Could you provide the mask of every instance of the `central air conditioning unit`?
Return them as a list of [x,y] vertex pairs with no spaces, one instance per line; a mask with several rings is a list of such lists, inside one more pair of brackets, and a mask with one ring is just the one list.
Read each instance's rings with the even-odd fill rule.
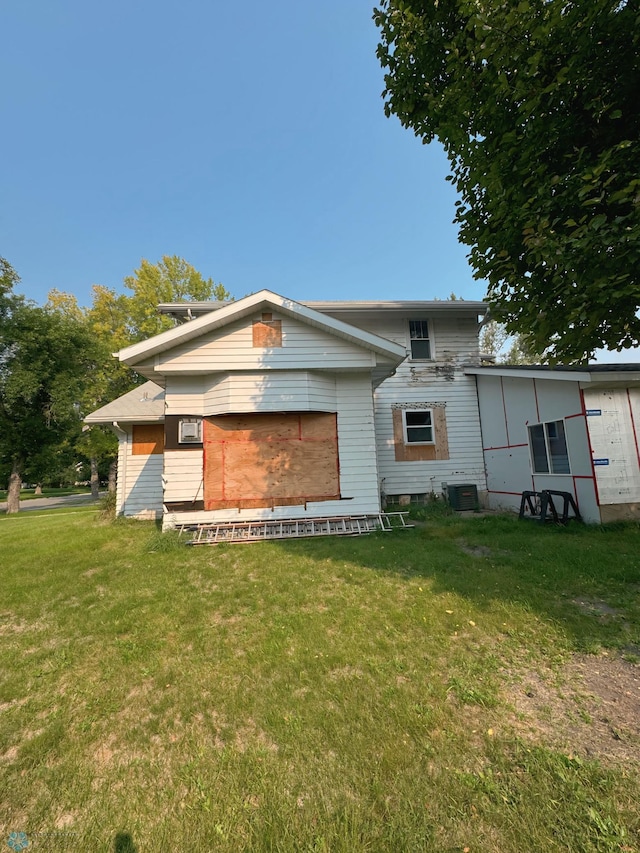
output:
[[450,505],[454,510],[459,511],[478,510],[479,506],[477,488],[475,484],[447,484],[446,489],[446,495]]
[[179,421],[178,438],[179,443],[202,443],[202,419],[185,419]]

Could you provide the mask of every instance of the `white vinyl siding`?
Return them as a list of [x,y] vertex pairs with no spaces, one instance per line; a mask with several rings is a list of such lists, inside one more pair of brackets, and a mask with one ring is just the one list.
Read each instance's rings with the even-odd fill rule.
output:
[[[384,478],[383,490],[387,495],[439,493],[443,483],[473,483],[481,490],[486,489],[486,485],[475,381],[473,377],[466,377],[460,369],[446,376],[430,375],[428,379],[416,383],[405,368],[406,361],[394,376],[384,382],[375,392],[377,450],[380,479]],[[413,402],[418,409],[430,402],[446,406],[448,459],[436,459],[425,461],[396,461],[392,412],[392,405],[400,400],[408,411]]]
[[161,517],[162,512],[162,484],[163,454],[137,455],[132,454],[131,431],[128,430],[127,439],[120,442],[119,453],[119,468],[116,512],[125,516],[144,519]]
[[187,450],[166,450],[164,464],[164,502],[183,501],[193,502],[203,500],[203,450],[194,448]]
[[209,415],[232,413],[296,411],[336,411],[335,380],[333,376],[317,372],[303,371],[277,371],[264,373],[230,373],[218,376],[204,394],[204,414]]
[[370,368],[376,364],[376,357],[372,352],[314,327],[288,317],[279,317],[274,313],[274,318],[282,321],[282,348],[253,347],[252,318],[243,318],[222,329],[204,334],[202,338],[182,344],[169,351],[158,355],[155,362],[156,368],[160,373],[209,373],[228,370],[232,366],[233,370],[294,369],[343,369]]
[[[385,380],[375,391],[375,404],[378,466],[383,490],[387,495],[441,493],[443,483],[471,483],[482,491],[486,489],[486,482],[475,379],[463,374],[463,364],[477,362],[479,355],[477,319],[473,318],[457,318],[436,317],[429,320],[432,362],[412,361],[409,356],[397,369],[395,375]],[[401,400],[409,411],[412,402],[423,408],[430,402],[446,406],[448,458],[419,461],[396,461],[392,413],[392,405]],[[406,344],[408,337],[408,319],[392,318],[387,321],[377,321],[362,327],[381,336]]]
[[[442,317],[429,318],[430,330],[431,360],[435,362],[445,362],[459,365],[477,363],[479,358],[478,325],[475,317],[452,318]],[[398,316],[383,317],[379,316],[372,317],[354,314],[348,316],[338,315],[343,319],[357,327],[399,344],[408,350],[409,336],[409,319]],[[406,360],[401,367],[409,369],[412,365]],[[430,365],[424,366],[433,369],[434,365]]]
[[203,377],[187,376],[171,376],[166,379],[165,414],[170,415],[186,415],[201,416],[203,412],[203,394],[204,386],[207,380]]

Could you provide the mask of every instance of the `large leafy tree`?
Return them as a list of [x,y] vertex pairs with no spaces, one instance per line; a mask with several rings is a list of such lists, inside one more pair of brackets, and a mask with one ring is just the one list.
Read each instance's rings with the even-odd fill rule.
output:
[[509,332],[526,334],[535,350],[557,360],[578,361],[590,356],[597,347],[624,348],[637,345],[640,339],[640,110],[636,107],[640,85],[640,13],[638,0],[522,0],[508,4],[500,0],[383,0],[373,16],[382,37],[377,53],[385,70],[385,109],[426,142],[439,138],[450,160],[453,181],[460,194],[456,219],[477,277],[487,279],[494,317],[504,322]]
[[159,262],[153,264],[143,258],[140,266],[133,274],[124,279],[125,286],[132,291],[132,295],[124,298],[129,321],[129,329],[134,340],[142,340],[172,327],[174,323],[169,317],[157,314],[157,304],[182,301],[223,301],[231,298],[231,295],[222,284],[215,284],[211,278],[206,279],[190,264],[181,257],[164,255]]
[[[124,283],[131,295],[100,285],[94,285],[92,304],[88,309],[81,308],[73,295],[58,291],[50,291],[48,305],[86,323],[95,339],[95,344],[100,354],[90,385],[86,387],[82,402],[83,414],[92,411],[132,389],[141,379],[134,371],[114,359],[112,353],[128,345],[172,327],[175,322],[168,317],[158,314],[157,307],[161,302],[226,300],[232,297],[222,284],[215,284],[211,278],[205,279],[188,261],[176,256],[164,256],[155,265],[144,259],[133,275],[125,278]],[[97,493],[99,467],[108,465],[110,488],[115,485],[115,462],[117,451],[117,441],[112,433],[99,426],[92,426],[76,445],[79,452],[90,463],[92,492]]]
[[2,263],[0,289],[0,466],[9,473],[8,512],[18,512],[21,483],[26,472],[34,479],[42,479],[54,460],[71,444],[81,429],[80,403],[94,372],[100,355],[87,325],[77,318],[49,307],[42,308],[14,293],[13,287],[19,278],[7,262]]

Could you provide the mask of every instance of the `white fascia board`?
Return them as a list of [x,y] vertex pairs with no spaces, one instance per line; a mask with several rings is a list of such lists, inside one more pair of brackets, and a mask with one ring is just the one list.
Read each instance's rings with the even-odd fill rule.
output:
[[423,300],[409,301],[405,300],[359,301],[348,301],[304,301],[305,306],[321,312],[340,313],[369,313],[400,314],[404,316],[426,314],[447,314],[454,313],[458,314],[483,315],[488,312],[489,308],[488,304],[482,301],[450,300]]
[[495,376],[505,378],[521,378],[543,380],[568,381],[579,382],[591,382],[591,376],[588,372],[578,371],[566,371],[561,369],[553,370],[538,370],[524,366],[517,369],[500,369],[500,367],[491,367],[465,366],[464,371],[466,375]]
[[163,423],[165,419],[164,414],[155,416],[141,414],[138,416],[111,416],[111,417],[95,415],[89,415],[83,419],[83,423],[90,425],[99,425],[97,424],[109,425],[114,422],[121,423],[130,423],[134,424],[149,423]]
[[244,298],[141,342],[122,349],[118,354],[119,360],[133,367],[138,362],[228,324],[267,306],[353,343],[381,355],[384,359],[399,363],[406,357],[406,348],[377,335],[356,328],[347,323],[328,316],[267,290],[263,290]]

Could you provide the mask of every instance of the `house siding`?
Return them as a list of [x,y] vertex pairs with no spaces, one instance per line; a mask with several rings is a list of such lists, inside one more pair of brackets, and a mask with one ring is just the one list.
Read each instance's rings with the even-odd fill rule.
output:
[[[382,491],[389,495],[441,493],[444,484],[467,483],[475,485],[481,493],[486,489],[486,483],[475,380],[463,373],[463,364],[478,362],[477,321],[473,318],[454,319],[436,318],[429,321],[433,359],[427,361],[406,359],[397,369],[395,375],[385,380],[375,391],[375,409],[378,465]],[[392,408],[394,404],[421,404],[436,403],[444,407],[446,415],[448,458],[405,462],[396,461]],[[366,329],[408,346],[408,320],[396,319],[367,324]]]
[[[165,515],[164,526],[169,527],[184,523],[267,518],[271,519],[375,513],[380,510],[372,393],[368,374],[336,374],[335,381],[341,500],[316,502],[310,501],[303,505],[256,509],[233,509],[187,512],[170,512]],[[165,501],[200,499],[199,488],[203,473],[202,457],[194,451],[188,454],[180,450],[165,453]],[[182,465],[182,459],[188,456],[188,462]]]
[[253,318],[243,318],[223,328],[205,334],[197,340],[188,342],[156,356],[155,369],[160,373],[203,373],[226,372],[232,364],[234,370],[295,369],[343,369],[370,368],[375,365],[375,357],[370,351],[311,326],[286,316],[279,317],[275,312],[273,318],[282,320],[282,347],[253,347]]
[[166,378],[165,395],[165,415],[188,415],[201,416],[203,412],[203,398],[206,381],[206,377],[182,376],[170,376]]
[[164,493],[163,498],[165,502],[194,502],[203,500],[203,448],[190,448],[192,449],[166,450],[164,457]]
[[126,437],[120,438],[118,462],[119,468],[118,486],[116,496],[116,513],[142,519],[160,517],[163,511],[162,490],[163,454],[133,455],[132,450],[131,430],[127,428]]
[[335,379],[330,375],[306,371],[283,371],[279,370],[266,373],[231,373],[217,378],[209,387],[204,395],[204,414],[209,415],[230,413],[316,411],[335,411],[336,402]]

